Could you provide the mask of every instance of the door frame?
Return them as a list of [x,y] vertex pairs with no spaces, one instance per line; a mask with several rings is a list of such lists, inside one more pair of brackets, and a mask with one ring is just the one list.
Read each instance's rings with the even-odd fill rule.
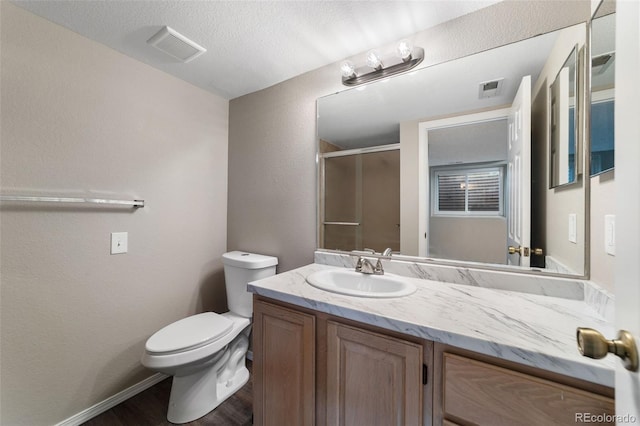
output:
[[508,119],[510,111],[510,107],[506,107],[493,110],[454,116],[440,119],[418,122],[418,156],[419,160],[418,175],[418,216],[419,220],[418,229],[418,256],[423,257],[428,257],[429,225],[429,221],[431,213],[430,192],[431,183],[430,180],[430,173],[428,165],[428,132],[432,130],[504,119]]
[[[615,138],[617,142],[615,148],[616,210],[615,241],[616,245],[615,270],[615,328],[631,331],[638,345],[640,341],[640,312],[638,308],[640,301],[640,264],[637,259],[640,254],[640,224],[638,220],[640,213],[640,170],[637,165],[640,160],[640,122],[637,118],[640,111],[640,82],[636,76],[640,67],[640,3],[635,0],[616,3],[616,69],[615,82],[617,88],[615,99]],[[631,372],[623,368],[622,362],[617,361],[615,382],[616,394],[616,413],[621,416],[634,416],[636,420],[640,418],[640,372]]]

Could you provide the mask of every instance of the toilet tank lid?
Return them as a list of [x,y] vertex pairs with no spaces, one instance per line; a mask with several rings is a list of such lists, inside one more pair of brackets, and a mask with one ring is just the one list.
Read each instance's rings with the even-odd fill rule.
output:
[[278,265],[278,257],[268,256],[257,254],[240,251],[232,251],[222,255],[224,264],[241,268],[250,269],[258,269]]

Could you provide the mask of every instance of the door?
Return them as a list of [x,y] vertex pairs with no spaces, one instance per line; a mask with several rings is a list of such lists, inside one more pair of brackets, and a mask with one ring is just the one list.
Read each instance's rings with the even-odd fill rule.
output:
[[253,377],[254,395],[254,424],[264,426],[296,425],[311,426],[315,423],[315,316],[291,310],[254,299],[254,331],[253,335],[254,345]]
[[422,367],[423,351],[421,345],[334,322],[328,320],[327,327],[327,425],[356,426],[366,425],[405,426],[418,426],[422,424]]
[[[616,145],[615,150],[616,210],[616,225],[615,236],[616,242],[615,275],[616,325],[618,329],[625,329],[632,333],[637,343],[640,339],[640,241],[640,170],[640,119],[640,105],[640,81],[638,77],[640,69],[640,2],[623,1],[616,4],[616,62],[615,79],[617,88],[615,102],[615,125]],[[630,415],[640,420],[640,373],[627,371],[618,361],[616,375],[616,414],[623,416]]]
[[529,254],[531,222],[531,190],[530,186],[531,178],[531,77],[526,75],[522,80],[511,107],[509,115],[508,160],[507,177],[508,181],[507,222],[507,242],[509,247],[514,247],[518,251],[508,255],[508,265],[530,266],[530,259]]

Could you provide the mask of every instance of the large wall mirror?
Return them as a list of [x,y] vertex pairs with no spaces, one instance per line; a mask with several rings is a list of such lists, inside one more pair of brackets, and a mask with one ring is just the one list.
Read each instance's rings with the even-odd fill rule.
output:
[[[586,182],[578,177],[581,173],[580,151],[586,144],[579,143],[566,155],[573,156],[574,184],[555,188],[550,182],[551,170],[551,86],[570,58],[574,58],[573,66],[575,89],[566,94],[576,116],[565,124],[578,129],[585,123],[582,116],[585,88],[580,75],[584,70],[586,27],[584,23],[550,33],[321,98],[317,101],[319,146],[318,249],[348,251],[372,249],[380,253],[388,247],[401,256],[415,256],[428,261],[502,268],[578,276],[586,276]],[[583,138],[586,132],[577,131],[573,139]]]

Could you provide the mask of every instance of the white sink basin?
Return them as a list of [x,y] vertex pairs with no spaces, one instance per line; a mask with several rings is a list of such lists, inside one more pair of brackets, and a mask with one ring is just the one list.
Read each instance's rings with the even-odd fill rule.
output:
[[332,269],[318,271],[307,276],[306,281],[313,286],[326,291],[354,296],[376,298],[383,298],[400,297],[409,295],[416,291],[416,287],[413,284],[399,276],[391,274],[378,275],[366,274],[345,269]]

